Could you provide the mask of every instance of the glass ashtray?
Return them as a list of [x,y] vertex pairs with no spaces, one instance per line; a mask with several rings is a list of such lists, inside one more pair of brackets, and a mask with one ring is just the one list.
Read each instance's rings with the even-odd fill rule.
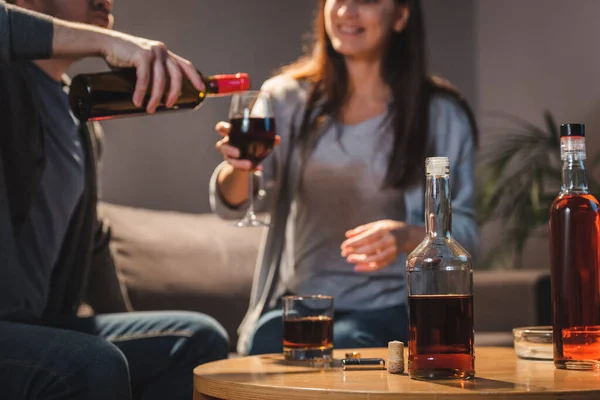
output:
[[533,326],[529,327],[513,328],[514,344],[515,352],[518,357],[523,359],[544,360],[553,360],[553,332],[551,326]]

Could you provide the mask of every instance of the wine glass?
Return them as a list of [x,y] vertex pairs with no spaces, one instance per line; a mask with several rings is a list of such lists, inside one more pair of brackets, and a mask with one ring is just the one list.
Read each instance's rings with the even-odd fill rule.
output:
[[268,224],[258,219],[254,211],[254,171],[263,159],[270,154],[274,146],[276,133],[271,101],[269,94],[263,91],[247,91],[233,94],[229,112],[231,128],[229,135],[229,144],[239,149],[240,153],[240,159],[246,159],[252,162],[252,169],[249,175],[248,187],[249,193],[249,206],[243,219],[236,223],[236,227],[249,227],[268,226]]

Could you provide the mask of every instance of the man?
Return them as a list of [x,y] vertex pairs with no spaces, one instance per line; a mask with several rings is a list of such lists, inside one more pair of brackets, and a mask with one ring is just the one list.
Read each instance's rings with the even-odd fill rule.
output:
[[[85,286],[89,276],[112,277],[112,286],[118,286],[108,247],[110,232],[97,219],[96,167],[98,137],[95,126],[79,126],[70,113],[61,78],[74,60],[86,51],[67,52],[62,57],[31,62],[13,60],[0,67],[0,398],[68,399],[189,399],[192,393],[192,370],[197,364],[227,357],[227,340],[223,328],[211,318],[197,313],[137,313],[105,314],[87,318],[77,318],[76,312],[85,292]],[[171,77],[186,73],[185,61],[167,52],[164,45],[125,38],[133,53],[150,55],[137,63],[124,59],[120,52],[99,52],[116,66],[138,66],[138,77],[147,77],[151,66],[154,76],[163,76],[163,85],[154,83],[151,94],[155,103],[148,106],[152,112],[164,89],[164,76],[168,72]],[[63,19],[111,27],[112,0],[14,0],[17,5]],[[103,311],[126,311],[126,301],[114,295],[115,300]],[[169,87],[168,103],[178,96]],[[139,105],[144,95],[140,90],[136,99]],[[55,29],[52,44],[56,45],[57,33]]]

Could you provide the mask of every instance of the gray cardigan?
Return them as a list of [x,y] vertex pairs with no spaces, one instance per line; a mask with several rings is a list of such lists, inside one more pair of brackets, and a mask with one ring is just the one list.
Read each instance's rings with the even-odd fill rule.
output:
[[[279,76],[266,81],[262,88],[271,92],[277,129],[282,142],[263,163],[263,173],[257,173],[257,180],[270,196],[257,196],[257,206],[269,213],[271,226],[264,235],[257,262],[248,311],[239,329],[238,352],[246,355],[250,336],[259,318],[276,300],[276,295],[281,292],[279,277],[279,267],[283,252],[287,219],[293,194],[297,186],[302,168],[300,160],[299,146],[293,146],[294,134],[299,128],[308,96],[307,86],[289,77]],[[447,156],[450,160],[452,203],[452,233],[459,243],[475,256],[478,248],[478,230],[475,218],[474,167],[474,141],[471,125],[464,109],[450,96],[440,95],[433,98],[430,103],[429,126],[429,146],[434,156]],[[424,226],[424,184],[418,184],[404,191],[406,223]],[[222,163],[215,170],[210,182],[210,202],[212,210],[223,219],[237,219],[243,217],[245,207],[231,208],[220,196],[217,185],[217,176],[226,163]],[[268,209],[264,209],[266,197],[271,198]],[[326,129],[326,124],[320,129]]]

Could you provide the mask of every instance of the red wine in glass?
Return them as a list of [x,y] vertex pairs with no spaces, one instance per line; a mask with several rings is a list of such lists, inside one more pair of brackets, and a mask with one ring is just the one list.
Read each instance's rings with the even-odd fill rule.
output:
[[240,150],[240,159],[246,159],[252,162],[254,169],[271,153],[274,146],[276,134],[274,118],[270,117],[265,118],[255,117],[247,118],[233,118],[230,120],[231,126],[231,130],[229,134],[229,144]]
[[[229,113],[231,128],[229,135],[229,144],[239,149],[241,154],[239,158],[249,160],[255,168],[270,154],[274,146],[276,137],[275,122],[271,98],[268,92],[260,91],[248,91],[241,93],[236,93],[232,96]],[[248,208],[243,219],[236,223],[236,227],[251,227],[270,226],[265,222],[259,220],[254,211],[254,199],[255,195],[254,186],[254,173],[249,173],[248,178]]]

